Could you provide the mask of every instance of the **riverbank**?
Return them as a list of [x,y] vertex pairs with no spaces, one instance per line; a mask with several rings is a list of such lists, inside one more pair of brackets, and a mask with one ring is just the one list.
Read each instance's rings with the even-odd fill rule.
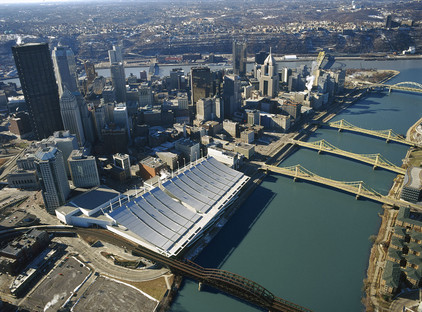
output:
[[[360,56],[335,56],[335,59],[339,61],[361,60],[364,61],[386,61],[407,60],[422,59],[422,55],[380,55],[382,56],[370,55],[366,56],[361,54]],[[231,62],[212,63],[200,62],[183,62],[179,63],[158,63],[159,66],[214,66],[218,65],[225,66],[231,66]],[[295,58],[291,58],[285,59],[284,56],[275,56],[276,62],[310,62],[315,61],[317,55],[311,55],[309,56],[298,56]],[[154,63],[149,60],[142,59],[138,61],[136,60],[125,61],[125,68],[148,67]],[[102,62],[95,65],[95,69],[109,69],[110,67],[109,62]],[[254,64],[254,61],[248,61],[247,64]]]
[[[386,262],[386,258],[392,235],[398,211],[387,205],[383,205],[384,210],[381,225],[371,250],[367,273],[367,277],[364,281],[365,296],[362,300],[366,308],[367,312],[377,311],[381,309],[389,310],[391,305],[393,304],[385,294],[381,285],[382,275],[384,271]],[[404,176],[402,175],[397,175],[390,190],[388,195],[395,198],[400,198],[400,194],[403,186]],[[422,155],[419,157],[415,157],[414,153],[417,149],[410,147],[403,161],[402,167],[406,168],[412,163],[411,159],[419,164],[422,159]],[[422,122],[422,117],[415,124],[410,127],[407,133],[407,137],[409,138],[411,132]]]

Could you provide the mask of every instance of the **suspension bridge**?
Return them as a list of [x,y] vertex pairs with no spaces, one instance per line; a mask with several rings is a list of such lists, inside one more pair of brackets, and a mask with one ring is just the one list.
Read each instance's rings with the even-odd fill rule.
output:
[[316,175],[299,164],[294,166],[286,167],[279,167],[268,165],[264,165],[260,168],[263,170],[269,171],[292,177],[294,181],[300,179],[331,187],[337,189],[350,193],[355,194],[356,198],[362,197],[367,198],[380,203],[398,207],[402,206],[412,208],[419,211],[421,210],[421,206],[415,204],[380,194],[371,188],[365,185],[364,181],[338,181]]
[[407,145],[420,147],[420,145],[405,138],[401,135],[396,133],[393,129],[383,130],[371,130],[358,127],[343,119],[338,121],[333,122],[323,123],[321,125],[329,127],[338,129],[339,132],[343,130],[364,134],[380,138],[385,139],[387,143],[391,141]]
[[311,149],[319,151],[317,153],[325,152],[349,158],[372,165],[374,169],[378,167],[401,174],[405,174],[406,170],[402,168],[395,165],[380,154],[358,154],[342,150],[333,145],[326,141],[327,140],[322,139],[322,140],[311,142],[307,142],[295,140],[291,140],[293,144]]

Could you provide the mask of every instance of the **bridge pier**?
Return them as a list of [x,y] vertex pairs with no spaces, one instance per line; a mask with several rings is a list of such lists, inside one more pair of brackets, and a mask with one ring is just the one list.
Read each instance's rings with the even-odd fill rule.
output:
[[198,285],[198,291],[201,291],[202,289],[202,282],[199,282]]

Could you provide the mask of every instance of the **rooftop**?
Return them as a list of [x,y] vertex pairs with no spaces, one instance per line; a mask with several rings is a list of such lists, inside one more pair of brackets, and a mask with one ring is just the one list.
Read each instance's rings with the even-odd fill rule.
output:
[[407,169],[407,170],[403,184],[403,187],[415,189],[419,189],[418,190],[422,189],[422,168],[420,167],[411,167]]
[[102,185],[97,188],[88,192],[82,194],[71,200],[68,205],[81,208],[88,210],[91,210],[96,208],[102,204],[107,202],[118,196],[120,193],[106,186]]

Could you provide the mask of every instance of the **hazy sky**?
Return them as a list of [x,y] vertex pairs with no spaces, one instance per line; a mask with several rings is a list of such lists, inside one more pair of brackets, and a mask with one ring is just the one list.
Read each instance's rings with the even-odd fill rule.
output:
[[0,4],[9,4],[26,3],[38,3],[55,2],[75,2],[75,0],[0,0]]

